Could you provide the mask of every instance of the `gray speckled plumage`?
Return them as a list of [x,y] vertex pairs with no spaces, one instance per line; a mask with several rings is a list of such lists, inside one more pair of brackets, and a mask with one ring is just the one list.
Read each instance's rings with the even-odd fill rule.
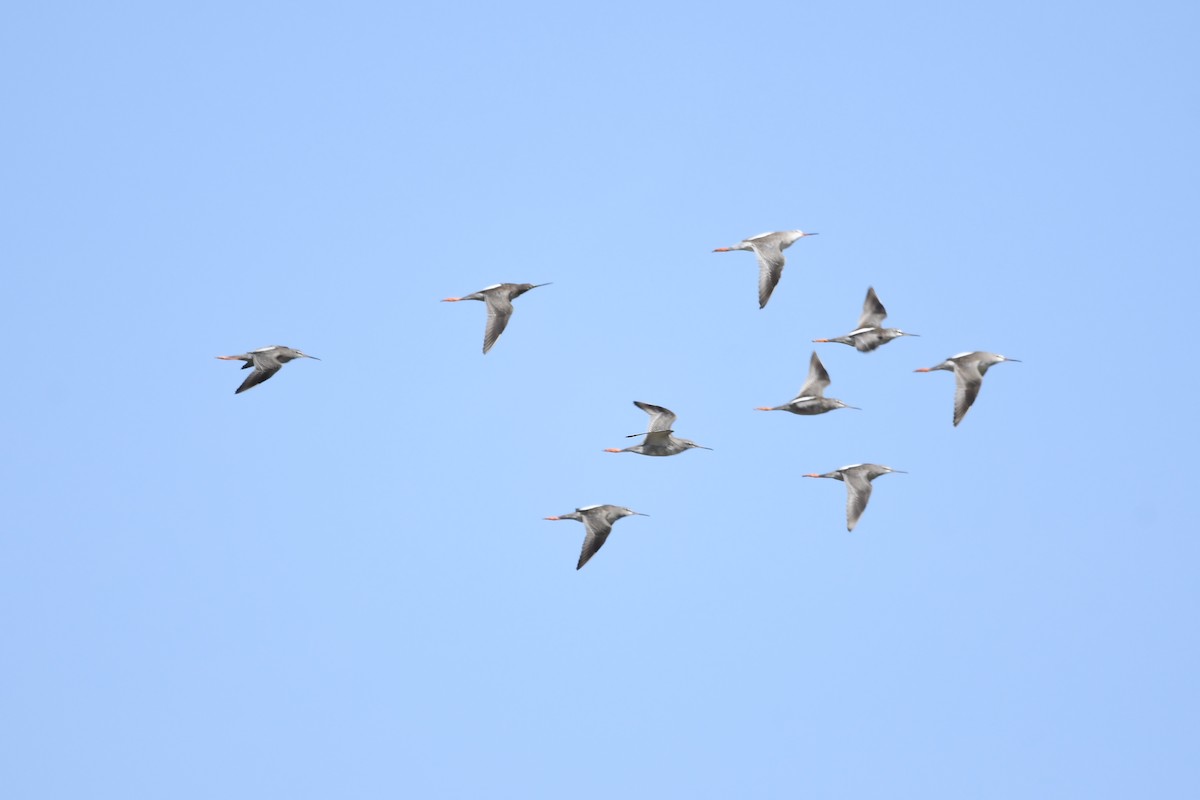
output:
[[457,302],[467,300],[478,300],[486,303],[488,315],[482,351],[485,355],[492,347],[506,328],[513,312],[513,300],[531,289],[551,284],[524,284],[504,283],[493,285],[474,293],[460,297],[447,298],[442,302]]
[[981,388],[983,377],[989,368],[996,364],[1008,361],[1019,362],[1019,360],[984,351],[973,351],[955,355],[932,367],[916,369],[915,372],[951,371],[955,374],[956,382],[953,423],[957,427],[975,401]]
[[[608,448],[605,452],[629,452],[649,456],[669,456],[678,454],[693,448],[706,449],[710,448],[700,445],[689,439],[678,438],[673,435],[672,425],[676,419],[676,415],[664,407],[633,400],[634,405],[651,415],[645,438],[641,444],[625,448]],[[644,435],[642,434],[632,434],[629,438]]]
[[243,392],[271,378],[289,361],[304,358],[319,359],[292,348],[278,345],[272,345],[247,352],[243,354],[215,357],[222,360],[241,360],[245,362],[243,369],[254,367],[254,372],[250,374],[236,390],[235,394]]
[[841,408],[850,408],[861,410],[838,399],[824,397],[824,391],[830,384],[830,377],[815,351],[811,355],[809,373],[797,396],[787,403],[773,407],[760,407],[756,410],[770,411],[781,410],[800,415],[815,415]]
[[577,520],[585,525],[585,537],[577,566],[577,570],[582,568],[605,543],[615,522],[621,518],[632,515],[649,516],[624,507],[607,504],[581,507],[570,513],[544,518],[548,520]]
[[816,342],[825,342],[840,343],[855,347],[860,352],[870,352],[892,340],[904,336],[919,336],[916,334],[908,333],[896,328],[881,328],[883,320],[887,317],[887,311],[877,296],[873,287],[869,287],[867,293],[856,329],[843,336],[812,340]]
[[903,471],[876,464],[854,464],[823,474],[810,473],[803,476],[814,478],[829,478],[843,481],[847,488],[847,530],[852,532],[866,507],[872,491],[871,481],[882,475],[895,472],[903,474]]
[[758,260],[759,272],[759,286],[758,290],[760,309],[765,307],[781,277],[785,262],[782,251],[801,238],[818,234],[805,232],[798,230],[768,232],[749,237],[734,245],[727,247],[716,248],[713,252],[725,252],[737,250],[748,250],[754,252]]

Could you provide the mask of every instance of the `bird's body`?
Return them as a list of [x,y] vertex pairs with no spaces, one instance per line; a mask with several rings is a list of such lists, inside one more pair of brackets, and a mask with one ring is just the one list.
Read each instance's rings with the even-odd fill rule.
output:
[[853,530],[866,507],[872,490],[871,480],[885,474],[902,471],[876,464],[854,464],[823,474],[810,473],[803,476],[813,478],[830,478],[844,481],[847,487],[847,531]]
[[443,302],[456,302],[466,300],[478,300],[486,303],[488,316],[483,346],[483,354],[487,353],[505,329],[513,312],[512,301],[529,290],[550,284],[524,284],[504,283],[495,284],[477,292],[461,297],[444,298]]
[[781,277],[785,261],[782,251],[804,236],[817,235],[797,230],[777,232],[769,232],[750,237],[732,246],[717,248],[712,252],[727,252],[737,250],[746,250],[754,252],[757,257],[759,268],[759,295],[760,309],[765,307]]
[[586,532],[579,560],[577,564],[578,571],[605,543],[615,521],[621,518],[632,515],[647,515],[619,506],[605,504],[581,507],[570,513],[544,518],[548,520],[578,520],[584,524]]
[[[633,401],[635,405],[650,415],[650,420],[643,444],[624,448],[608,448],[604,451],[613,453],[630,452],[650,456],[672,456],[692,448],[709,449],[690,440],[674,437],[672,427],[677,416],[667,408],[638,401]],[[639,436],[644,434],[634,434],[631,436]]]
[[814,339],[813,342],[827,342],[842,343],[854,347],[861,352],[870,352],[892,340],[904,336],[917,336],[917,334],[907,333],[897,328],[882,328],[882,322],[887,316],[887,311],[877,296],[873,287],[869,287],[867,293],[862,312],[855,330],[843,336],[831,338]]
[[983,377],[991,366],[1002,362],[1019,360],[984,351],[974,351],[957,354],[937,365],[927,368],[919,368],[914,372],[929,372],[941,370],[951,371],[955,374],[956,384],[953,424],[957,426],[975,401],[981,388]]
[[234,393],[241,393],[267,380],[280,370],[283,364],[299,358],[308,358],[321,360],[300,351],[286,346],[273,345],[254,350],[238,355],[220,356],[215,358],[223,360],[241,360],[246,362],[241,368],[245,369],[253,367],[255,371],[248,376]]
[[846,404],[841,400],[824,397],[824,391],[831,382],[828,374],[815,351],[811,355],[809,373],[797,396],[787,403],[776,407],[758,407],[757,410],[766,411],[781,410],[800,415],[816,415],[840,408],[857,408]]

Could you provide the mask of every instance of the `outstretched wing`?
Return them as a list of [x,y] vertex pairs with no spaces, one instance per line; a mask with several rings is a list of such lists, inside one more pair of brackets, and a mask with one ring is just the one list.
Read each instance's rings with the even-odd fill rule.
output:
[[488,316],[483,345],[483,353],[486,354],[490,350],[506,327],[513,311],[513,305],[508,298],[489,293],[486,299]]
[[582,568],[605,543],[612,529],[612,522],[602,517],[591,514],[586,514],[583,519],[586,529],[586,533],[576,570]]
[[981,388],[983,376],[979,370],[977,361],[964,365],[956,364],[954,372],[956,380],[956,387],[953,425],[957,426],[975,401]]
[[778,239],[766,239],[764,240],[748,240],[757,257],[760,272],[759,277],[759,293],[760,309],[765,307],[781,277],[785,261]]
[[633,401],[636,406],[650,415],[647,432],[649,433],[670,430],[677,416],[674,413],[664,407],[639,401]]
[[269,379],[282,368],[279,363],[271,354],[255,353],[252,362],[248,362],[247,366],[254,366],[254,371],[245,380],[235,392],[235,394],[245,391]]
[[877,296],[873,287],[869,287],[863,306],[861,314],[856,329],[880,327],[887,315],[887,311]]
[[830,377],[815,351],[813,351],[810,361],[810,368],[805,382],[798,393],[797,398],[806,396],[815,397],[821,397],[831,382]]
[[849,532],[853,530],[866,507],[872,491],[872,485],[870,481],[863,473],[855,471],[843,473],[844,481],[846,485],[848,494],[847,501],[847,528]]

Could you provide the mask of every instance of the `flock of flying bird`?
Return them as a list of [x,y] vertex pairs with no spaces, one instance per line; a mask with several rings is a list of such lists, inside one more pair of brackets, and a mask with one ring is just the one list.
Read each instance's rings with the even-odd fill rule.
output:
[[[764,309],[781,277],[785,261],[782,251],[802,238],[817,234],[793,230],[765,233],[750,237],[732,246],[716,248],[714,252],[745,250],[754,252],[759,262],[759,307]],[[988,352],[976,351],[957,354],[934,366],[915,370],[922,373],[942,370],[954,372],[956,380],[953,423],[957,427],[977,397],[986,371],[997,363],[1019,360]],[[710,449],[689,439],[674,437],[675,413],[663,407],[635,400],[633,404],[650,416],[647,432],[629,437],[645,436],[640,444],[624,448],[609,448],[604,452],[617,453],[628,452],[649,456],[673,456],[693,448]],[[819,343],[842,343],[862,352],[870,352],[898,337],[918,335],[881,326],[888,313],[873,288],[869,287],[856,329],[842,336],[812,340]],[[446,298],[443,302],[477,300],[486,303],[487,317],[482,353],[487,354],[506,328],[513,312],[513,300],[532,289],[550,284],[523,284],[503,283],[460,297]],[[615,522],[623,517],[643,514],[624,507],[607,504],[581,507],[572,512],[544,518],[548,520],[576,520],[585,524],[585,539],[576,569],[581,569],[604,544]],[[824,474],[810,473],[803,477],[836,479],[847,484],[847,530],[852,531],[866,507],[875,477],[901,471],[880,464],[852,464]],[[800,415],[816,415],[842,408],[858,409],[837,399],[823,396],[831,378],[814,350],[808,374],[797,396],[783,405],[757,408],[762,411],[786,411]],[[302,358],[320,359],[289,347],[273,345],[238,355],[218,356],[219,360],[244,360],[243,369],[255,369],[234,392],[239,394],[273,377],[288,362]]]

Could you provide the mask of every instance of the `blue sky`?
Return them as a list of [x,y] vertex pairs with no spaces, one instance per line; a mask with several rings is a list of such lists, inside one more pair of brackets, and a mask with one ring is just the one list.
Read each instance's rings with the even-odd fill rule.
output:
[[[0,468],[5,524],[0,540],[0,769],[10,797],[830,797],[955,798],[1183,796],[1197,785],[1197,542],[1190,458],[1198,440],[1187,346],[1193,335],[1198,197],[1196,8],[1186,3],[899,3],[411,6],[391,4],[39,4],[8,8],[0,25],[2,331],[11,355]],[[770,305],[757,309],[754,256],[709,252],[765,230],[820,231],[795,245]],[[602,453],[645,424],[634,399],[676,410],[678,433],[713,448],[666,459]],[[953,378],[911,372],[974,348],[1023,359],[994,368],[961,427],[951,427]],[[829,394],[864,409],[808,418],[753,412],[798,390],[815,346],[833,379]],[[898,327],[921,334],[868,354],[809,340],[850,331],[872,284]],[[508,332],[482,357],[483,305],[438,303],[497,282],[554,282],[520,298]],[[582,525],[541,520],[593,502],[626,505],[651,516],[621,520],[603,551],[576,573]],[[799,476],[868,460],[909,472],[882,477],[855,532],[844,530],[845,487]],[[235,397],[243,372],[212,357],[277,343],[318,355]]]

